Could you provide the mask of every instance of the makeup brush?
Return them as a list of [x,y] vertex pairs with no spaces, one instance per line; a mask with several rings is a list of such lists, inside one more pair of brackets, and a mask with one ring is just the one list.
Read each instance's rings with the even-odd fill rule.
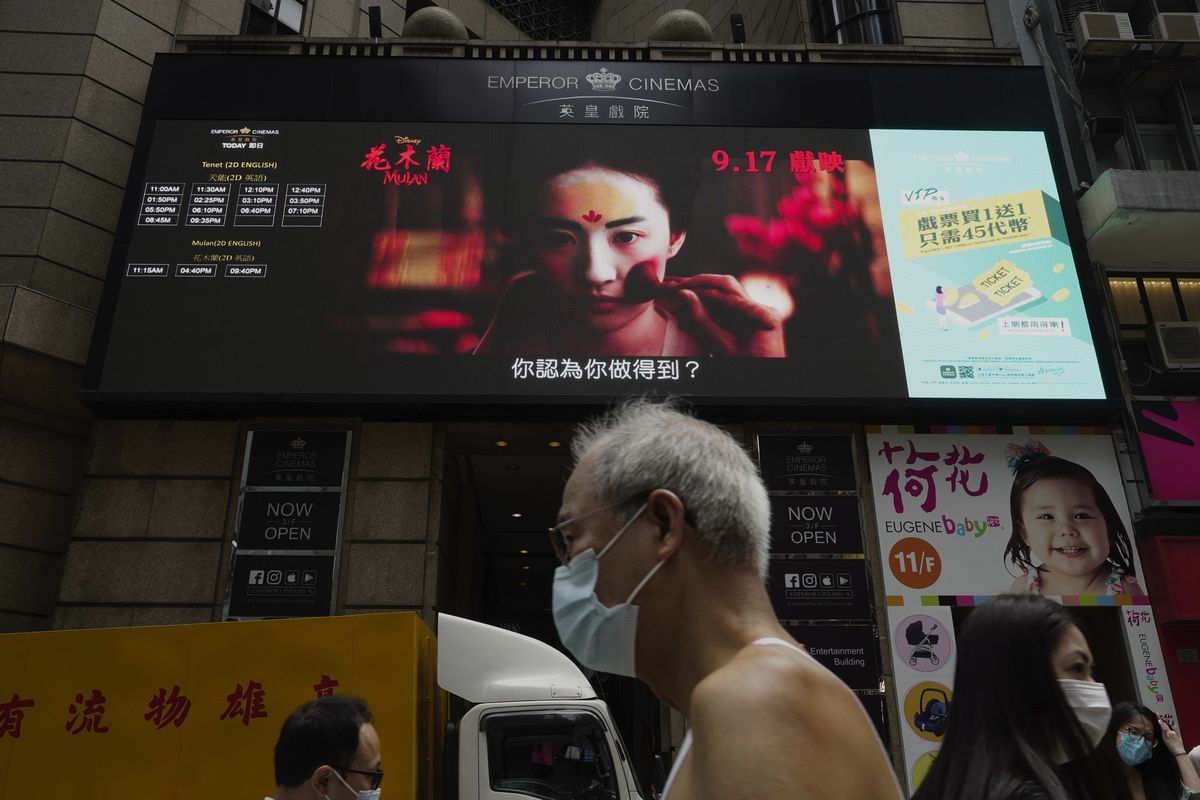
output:
[[624,284],[624,301],[631,303],[639,303],[648,302],[662,295],[666,287],[654,274],[654,269],[652,264],[645,262],[633,267],[627,275]]

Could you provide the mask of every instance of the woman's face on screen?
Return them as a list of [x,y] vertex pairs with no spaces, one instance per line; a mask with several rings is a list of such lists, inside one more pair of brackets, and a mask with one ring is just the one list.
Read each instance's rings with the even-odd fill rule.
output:
[[566,300],[571,312],[586,326],[602,331],[617,330],[645,311],[650,303],[641,297],[636,301],[626,297],[625,279],[635,267],[640,267],[660,282],[665,275],[667,261],[676,254],[684,241],[684,233],[671,234],[669,213],[654,182],[600,166],[591,165],[565,172],[549,180],[542,195],[534,247],[540,272],[549,280],[556,293]]

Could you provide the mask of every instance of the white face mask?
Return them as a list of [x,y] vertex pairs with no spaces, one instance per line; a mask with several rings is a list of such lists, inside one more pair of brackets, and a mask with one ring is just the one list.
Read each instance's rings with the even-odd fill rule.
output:
[[[1058,683],[1068,704],[1072,708],[1093,750],[1098,745],[1105,735],[1111,718],[1112,708],[1106,689],[1102,683],[1069,679],[1059,679]],[[1058,759],[1061,764],[1067,760],[1064,756]]]
[[644,504],[617,533],[598,555],[590,549],[572,558],[568,566],[561,566],[555,570],[552,605],[556,628],[565,646],[584,665],[596,671],[635,677],[635,654],[638,607],[631,604],[634,598],[666,561],[657,563],[635,588],[624,603],[608,608],[600,602],[595,592],[599,560],[622,536],[645,509]]
[[[335,769],[332,773],[348,790],[355,793],[356,800],[380,800],[381,789],[354,790],[346,781]],[[328,795],[325,795],[325,800],[329,800]]]

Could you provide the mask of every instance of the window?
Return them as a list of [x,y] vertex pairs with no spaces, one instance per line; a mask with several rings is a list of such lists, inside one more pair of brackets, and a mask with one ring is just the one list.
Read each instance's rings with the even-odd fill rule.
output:
[[1172,278],[1142,278],[1142,284],[1150,309],[1152,319],[1156,322],[1180,321],[1181,317],[1180,308],[1176,298]]
[[247,0],[243,20],[242,33],[248,35],[296,35],[301,33],[305,8],[305,0]]
[[1185,169],[1183,157],[1175,130],[1171,125],[1139,125],[1138,129],[1146,159],[1145,169],[1167,171]]
[[1186,319],[1200,321],[1200,278],[1178,278],[1176,281],[1184,307]]
[[570,800],[583,797],[605,798],[619,796],[614,765],[604,726],[599,717],[589,712],[564,712],[555,713],[527,712],[488,715],[482,720],[486,733],[491,790],[498,792],[508,792],[546,800]]
[[1145,275],[1141,276],[1112,276],[1108,278],[1109,287],[1122,338],[1141,338],[1147,327],[1156,322],[1187,321],[1200,322],[1200,278],[1165,275]]
[[1109,278],[1109,284],[1117,316],[1122,328],[1128,325],[1144,326],[1146,322],[1146,317],[1141,298],[1139,284],[1137,278]]
[[897,42],[891,16],[892,12],[892,0],[814,0],[812,23],[813,35],[819,41],[827,43],[854,44],[892,44]]

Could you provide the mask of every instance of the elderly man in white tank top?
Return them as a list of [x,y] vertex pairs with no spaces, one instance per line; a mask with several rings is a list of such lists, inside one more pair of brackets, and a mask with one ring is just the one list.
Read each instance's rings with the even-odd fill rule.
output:
[[576,465],[565,487],[559,521],[550,534],[563,565],[555,572],[553,612],[561,639],[581,663],[596,670],[637,677],[688,719],[689,728],[664,791],[665,800],[838,798],[884,800],[902,795],[872,723],[849,689],[803,650],[779,624],[764,587],[769,540],[769,501],[751,458],[731,436],[668,405],[635,400],[580,428],[572,444]]

